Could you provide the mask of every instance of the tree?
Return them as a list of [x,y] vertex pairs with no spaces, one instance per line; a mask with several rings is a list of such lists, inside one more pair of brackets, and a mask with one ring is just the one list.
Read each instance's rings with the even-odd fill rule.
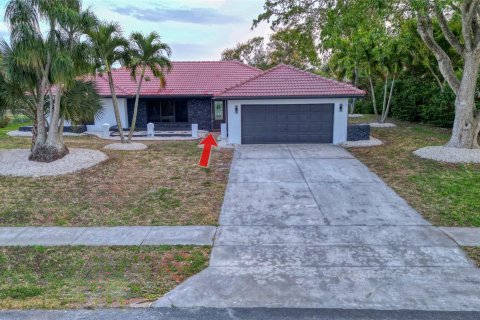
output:
[[249,40],[244,43],[239,43],[233,48],[225,49],[222,53],[221,60],[226,61],[232,60],[237,61],[250,65],[259,69],[265,70],[271,67],[269,60],[269,54],[265,46],[264,37],[256,37]]
[[[78,73],[78,68],[86,58],[84,50],[77,48],[81,42],[82,27],[79,22],[90,14],[81,10],[81,2],[77,0],[10,0],[7,4],[5,12],[5,18],[10,27],[11,35],[11,45],[2,45],[6,69],[5,75],[7,79],[18,81],[18,86],[26,91],[33,98],[35,107],[34,136],[32,140],[32,149],[29,159],[34,161],[49,162],[62,158],[69,153],[61,137],[62,132],[58,130],[61,121],[60,112],[60,104],[62,93],[74,80]],[[47,133],[45,105],[47,94],[56,98],[50,100],[50,110],[51,116],[50,127]],[[42,27],[46,27],[48,32],[44,32]]]
[[145,74],[148,69],[154,77],[160,79],[160,87],[165,87],[165,71],[171,71],[171,63],[169,59],[171,52],[171,48],[166,44],[162,42],[160,37],[157,32],[152,32],[146,37],[140,33],[131,33],[130,40],[131,44],[128,52],[130,56],[129,67],[131,71],[131,76],[133,80],[137,81],[137,72],[140,71],[140,75],[138,81],[133,115],[128,138],[128,142],[131,142],[135,128],[137,116],[140,93],[142,84],[145,78]]
[[[417,1],[411,0],[410,4],[415,13],[418,20],[417,30],[425,44],[437,59],[440,71],[450,87],[456,95],[455,106],[455,118],[451,138],[446,146],[458,148],[479,148],[478,137],[480,130],[480,115],[475,106],[476,89],[480,64],[480,0],[446,1]],[[438,23],[443,34],[448,43],[463,60],[463,67],[458,76],[455,69],[451,54],[439,45],[434,36],[433,21]],[[454,17],[458,15],[461,20],[462,28],[461,37],[456,36],[449,25],[447,14]]]
[[117,96],[116,93],[112,73],[112,68],[114,64],[119,63],[126,65],[129,58],[127,54],[128,42],[122,35],[122,31],[120,27],[117,23],[100,22],[87,31],[89,45],[92,49],[96,70],[105,71],[107,75],[111,92],[115,116],[122,144],[127,142],[125,138],[120,116]]
[[271,35],[267,44],[263,37],[256,37],[249,40],[244,43],[239,43],[233,48],[225,49],[222,53],[222,60],[235,60],[255,67],[264,70],[268,69],[279,64],[288,64],[303,69],[310,69],[319,65],[318,51],[314,39],[311,34],[299,27],[297,28],[288,28],[280,29]]

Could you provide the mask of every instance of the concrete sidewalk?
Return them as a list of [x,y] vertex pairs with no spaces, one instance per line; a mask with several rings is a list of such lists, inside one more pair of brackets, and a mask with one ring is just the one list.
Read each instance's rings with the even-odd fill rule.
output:
[[480,271],[450,237],[426,221],[376,175],[344,149],[330,145],[245,145],[236,149],[210,263],[208,268],[181,284],[152,305],[158,307],[206,307],[229,308],[235,307],[376,309],[381,310],[403,310],[480,311]]
[[169,245],[212,245],[215,234],[217,228],[210,226],[126,226],[124,227],[0,227],[0,246],[31,246],[35,245],[50,246],[63,246],[74,245],[97,246],[126,246]]

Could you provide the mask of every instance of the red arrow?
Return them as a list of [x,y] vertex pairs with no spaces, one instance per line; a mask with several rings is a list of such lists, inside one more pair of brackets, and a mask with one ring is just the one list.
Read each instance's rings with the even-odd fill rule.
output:
[[211,153],[212,146],[214,147],[218,147],[218,145],[215,139],[211,133],[200,142],[200,145],[204,145],[204,146],[199,164],[199,166],[206,168],[210,165],[209,164]]

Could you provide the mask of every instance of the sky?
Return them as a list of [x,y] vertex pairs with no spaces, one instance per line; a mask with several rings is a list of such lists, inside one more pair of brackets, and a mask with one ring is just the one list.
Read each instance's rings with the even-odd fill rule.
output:
[[[264,23],[255,29],[251,30],[252,22],[262,11],[264,0],[259,0],[107,0],[83,0],[84,7],[90,7],[100,19],[119,22],[126,37],[133,31],[139,31],[145,33],[156,31],[161,35],[163,41],[170,45],[172,49],[172,60],[182,61],[219,60],[223,49],[233,47],[236,43],[244,41],[256,36],[266,36],[270,33],[268,25]],[[0,35],[8,39],[8,28],[1,18],[0,27]],[[5,5],[8,0],[0,0],[0,4],[3,19]]]

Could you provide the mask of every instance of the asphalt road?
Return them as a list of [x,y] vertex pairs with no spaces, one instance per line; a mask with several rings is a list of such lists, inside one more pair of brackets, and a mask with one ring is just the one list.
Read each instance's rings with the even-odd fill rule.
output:
[[91,310],[51,311],[6,311],[0,312],[0,320],[118,320],[150,320],[157,319],[180,320],[276,320],[285,320],[289,319],[302,320],[420,320],[480,320],[480,312],[446,312],[424,311],[389,311],[367,310],[321,309],[287,309],[247,308],[229,309],[207,308],[149,308],[147,309],[125,309]]

